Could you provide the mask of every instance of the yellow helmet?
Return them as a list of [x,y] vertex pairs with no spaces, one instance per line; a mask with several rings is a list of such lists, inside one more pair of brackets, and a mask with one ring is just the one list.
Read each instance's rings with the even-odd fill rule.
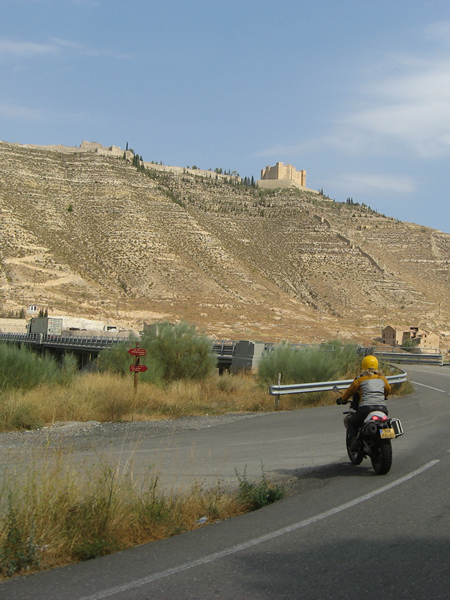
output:
[[378,361],[376,357],[372,355],[366,355],[362,361],[362,362],[361,366],[363,370],[372,369],[377,370],[378,368]]

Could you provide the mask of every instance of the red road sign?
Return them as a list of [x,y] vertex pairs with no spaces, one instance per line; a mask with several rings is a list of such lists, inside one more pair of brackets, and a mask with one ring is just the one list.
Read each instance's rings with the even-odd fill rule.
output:
[[144,365],[130,365],[130,371],[133,372],[143,372],[148,370],[148,367]]
[[133,356],[145,356],[146,354],[146,350],[142,348],[132,348],[128,350],[128,353]]

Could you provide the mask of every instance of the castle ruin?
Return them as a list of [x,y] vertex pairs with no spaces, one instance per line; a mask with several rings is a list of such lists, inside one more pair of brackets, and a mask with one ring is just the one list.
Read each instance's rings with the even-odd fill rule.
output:
[[[277,162],[275,166],[267,166],[261,170],[261,179],[256,182],[258,188],[267,189],[283,189],[293,187],[317,194],[317,191],[306,188],[306,170],[298,170],[291,165]],[[134,157],[134,152],[130,150],[124,150],[117,146],[106,147],[96,142],[82,141],[79,147],[72,147],[60,145],[50,145],[44,146],[40,145],[26,144],[22,147],[41,149],[66,153],[78,153],[82,152],[127,159],[130,163]],[[143,167],[161,172],[170,172],[179,175],[185,174],[238,183],[243,182],[238,174],[226,174],[215,171],[195,168],[171,166],[143,161]]]
[[[285,164],[281,162],[277,162],[275,166],[267,166],[261,170],[261,179],[257,181],[257,188],[270,189],[294,187],[301,189],[306,190],[306,170],[298,170],[290,164]],[[315,192],[315,190],[308,190],[309,191]]]

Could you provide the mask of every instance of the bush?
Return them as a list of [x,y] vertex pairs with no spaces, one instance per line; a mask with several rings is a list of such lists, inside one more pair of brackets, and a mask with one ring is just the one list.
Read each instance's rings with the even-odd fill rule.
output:
[[284,343],[264,355],[261,360],[258,372],[258,376],[261,382],[268,385],[277,384],[279,372],[282,374],[282,383],[286,384],[319,382],[337,379],[348,371],[353,371],[358,361],[356,346],[349,344],[345,345],[339,342],[331,342],[327,344],[323,344],[317,347],[307,347],[297,348]]
[[33,528],[28,532],[18,518],[18,510],[14,505],[13,494],[9,492],[7,512],[4,519],[4,535],[3,542],[0,546],[0,574],[10,577],[19,572],[28,570],[30,568],[39,568],[39,556],[38,547],[35,541]]
[[26,346],[19,347],[12,345],[4,344],[0,344],[0,388],[5,389],[18,389],[29,390],[39,385],[44,382],[51,385],[60,383],[65,384],[69,384],[77,370],[76,358],[71,354],[64,355],[61,364],[52,356],[47,354],[41,355],[28,349]]
[[69,385],[72,381],[74,377],[78,374],[78,360],[75,354],[71,353],[65,353],[62,358],[60,368],[60,372],[59,376],[58,381],[61,385]]
[[417,351],[417,347],[419,343],[419,340],[415,339],[408,339],[403,342],[401,349],[407,352],[413,352]]
[[183,379],[194,380],[203,380],[212,373],[216,365],[216,359],[212,352],[212,344],[210,339],[196,331],[196,327],[185,322],[173,325],[168,322],[164,322],[157,325],[154,331],[144,334],[141,340],[141,347],[146,349],[146,362],[149,369],[144,375],[143,379],[155,383],[167,383]]
[[[145,333],[140,340],[140,347],[146,350],[144,362],[148,370],[139,375],[141,381],[146,381],[158,385],[163,385],[170,382],[184,379],[201,381],[211,374],[216,365],[216,360],[212,352],[212,343],[207,337],[197,332],[195,326],[184,322],[174,325],[168,322],[158,323],[153,331]],[[101,351],[97,360],[97,367],[100,372],[108,372],[124,375],[130,372],[129,367],[132,360],[127,350],[132,347],[131,340],[125,343],[116,345]]]
[[104,373],[106,372],[123,375],[129,373],[130,357],[128,350],[129,345],[125,343],[119,343],[107,348],[106,348],[100,352],[96,361],[96,366],[99,372]]

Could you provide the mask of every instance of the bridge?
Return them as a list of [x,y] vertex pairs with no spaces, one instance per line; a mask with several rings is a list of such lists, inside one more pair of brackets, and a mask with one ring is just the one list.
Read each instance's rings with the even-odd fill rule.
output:
[[[140,340],[114,336],[86,336],[46,334],[38,333],[0,333],[0,342],[7,343],[12,343],[20,346],[24,345],[39,351],[47,351],[59,356],[67,352],[75,353],[79,360],[80,369],[84,367],[97,358],[101,351],[119,344],[133,345]],[[235,367],[240,360],[245,360],[253,342],[219,341],[212,343],[212,352],[217,356],[217,366],[221,374],[225,370],[230,370],[234,359]],[[247,345],[247,353],[243,352]]]
[[[106,348],[109,348],[120,343],[131,346],[140,340],[115,336],[85,336],[32,333],[0,333],[0,342],[27,345],[39,351],[48,351],[59,356],[69,351],[77,355],[81,369],[97,358],[99,353]],[[212,353],[216,355],[219,373],[249,369],[258,365],[262,354],[275,348],[275,344],[242,340],[240,341],[213,341],[212,346]],[[444,358],[441,352],[429,353],[417,353],[396,351],[389,352],[382,348],[361,348],[359,350],[361,354],[373,353],[383,362],[411,364],[433,364],[443,366]],[[324,351],[334,351],[333,347],[326,344],[322,346]],[[312,345],[304,344],[292,344],[293,347],[307,347]]]

